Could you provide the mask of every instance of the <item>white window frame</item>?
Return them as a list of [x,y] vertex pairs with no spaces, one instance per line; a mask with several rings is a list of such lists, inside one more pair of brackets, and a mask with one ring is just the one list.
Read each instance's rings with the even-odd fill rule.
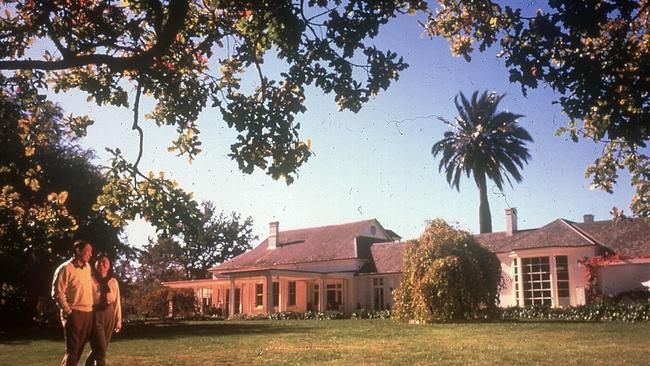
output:
[[[564,252],[554,252],[539,253],[524,256],[516,255],[512,255],[513,261],[513,266],[517,266],[513,270],[515,301],[515,305],[520,306],[525,306],[524,274],[523,273],[523,261],[527,259],[545,257],[549,259],[549,276],[551,295],[551,307],[567,306],[572,304],[574,300],[574,295],[571,289],[572,285],[572,279],[575,274],[571,267],[572,256]],[[559,280],[562,282],[567,282],[569,289],[568,303],[560,304],[558,289],[557,262],[557,257],[567,257],[567,270],[568,280]]]

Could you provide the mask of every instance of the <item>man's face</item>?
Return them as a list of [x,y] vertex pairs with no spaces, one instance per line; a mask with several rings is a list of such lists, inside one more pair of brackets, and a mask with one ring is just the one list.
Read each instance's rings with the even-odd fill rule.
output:
[[91,244],[90,243],[86,243],[86,245],[76,251],[76,258],[82,262],[83,264],[88,263],[88,262],[92,256],[93,249]]

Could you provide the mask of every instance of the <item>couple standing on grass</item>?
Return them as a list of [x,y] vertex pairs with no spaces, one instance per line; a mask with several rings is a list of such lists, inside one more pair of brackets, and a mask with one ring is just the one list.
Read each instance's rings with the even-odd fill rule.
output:
[[105,255],[99,255],[95,262],[95,269],[91,270],[90,260],[93,250],[91,242],[77,240],[73,245],[74,257],[60,265],[55,272],[52,287],[52,295],[61,310],[61,319],[64,331],[65,343],[65,354],[61,366],[76,366],[83,352],[86,341],[90,339],[91,352],[85,363],[86,366],[106,364],[106,353],[113,331],[119,332],[122,326],[121,315],[120,295],[117,281],[113,275],[109,258]]

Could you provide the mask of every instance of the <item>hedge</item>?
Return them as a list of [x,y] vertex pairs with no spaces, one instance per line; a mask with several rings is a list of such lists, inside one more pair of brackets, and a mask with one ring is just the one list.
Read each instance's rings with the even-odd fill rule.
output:
[[596,304],[581,306],[571,306],[559,308],[553,308],[546,306],[514,307],[505,308],[501,310],[501,319],[506,320],[533,319],[579,321],[595,322],[600,321],[646,322],[650,320],[650,303],[638,304],[596,303]]

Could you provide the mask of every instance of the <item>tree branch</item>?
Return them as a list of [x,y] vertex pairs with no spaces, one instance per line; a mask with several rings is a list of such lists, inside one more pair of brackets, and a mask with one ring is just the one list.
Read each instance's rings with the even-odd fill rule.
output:
[[134,185],[137,186],[137,181],[135,173],[139,171],[138,166],[143,154],[143,132],[142,128],[138,125],[139,119],[139,108],[142,85],[138,84],[134,105],[133,111],[134,115],[134,119],[132,127],[132,130],[137,130],[139,135],[139,147],[137,159],[133,165],[134,170],[133,175],[134,181]]
[[189,10],[189,0],[171,0],[168,9],[168,18],[161,31],[158,35],[156,44],[141,54],[129,57],[115,57],[103,54],[77,55],[63,55],[62,59],[51,61],[27,59],[25,60],[4,60],[0,61],[0,70],[36,69],[41,70],[52,71],[84,66],[92,64],[97,65],[106,65],[114,72],[122,72],[128,70],[140,70],[149,67],[154,59],[166,53],[171,45],[175,40],[177,35],[182,28]]

